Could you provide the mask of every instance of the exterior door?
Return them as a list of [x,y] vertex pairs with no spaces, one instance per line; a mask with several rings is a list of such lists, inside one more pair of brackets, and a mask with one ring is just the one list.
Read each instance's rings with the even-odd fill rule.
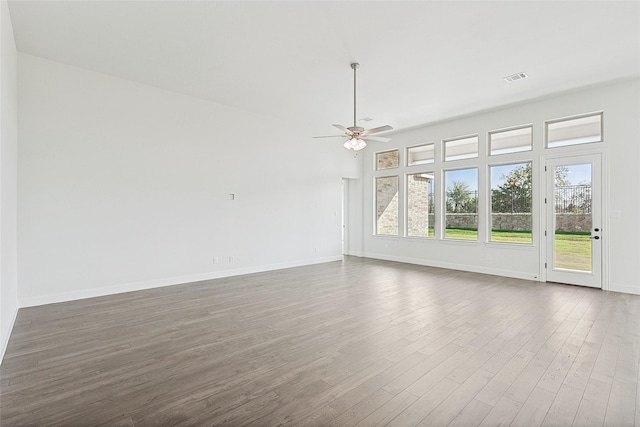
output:
[[606,235],[602,227],[602,194],[601,190],[602,166],[601,154],[587,155],[548,159],[545,168],[546,190],[546,281],[593,287],[602,288],[602,243]]

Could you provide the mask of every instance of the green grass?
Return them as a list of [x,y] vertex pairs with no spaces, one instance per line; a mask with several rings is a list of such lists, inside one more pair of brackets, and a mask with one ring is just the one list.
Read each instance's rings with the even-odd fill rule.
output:
[[467,228],[445,228],[445,238],[450,239],[475,240],[479,239],[478,238],[478,234],[477,229]]
[[[492,230],[491,235],[491,241],[496,242],[519,243],[532,243],[532,235],[531,231],[519,231],[497,230]],[[477,240],[478,236],[477,229],[465,228],[447,228],[445,231],[445,237],[452,239]]]
[[555,232],[555,267],[559,268],[584,271],[591,271],[591,248],[590,233],[577,233]]
[[[591,244],[589,232],[564,232],[560,231],[555,233],[555,267],[557,268],[586,271],[591,271]],[[518,231],[492,230],[491,235],[491,241],[496,242],[532,244],[532,235],[531,231]],[[477,229],[448,228],[445,231],[445,237],[449,239],[476,240],[478,239]]]
[[496,242],[519,243],[525,243],[532,244],[532,231],[519,231],[497,230],[492,230],[491,235],[491,241]]

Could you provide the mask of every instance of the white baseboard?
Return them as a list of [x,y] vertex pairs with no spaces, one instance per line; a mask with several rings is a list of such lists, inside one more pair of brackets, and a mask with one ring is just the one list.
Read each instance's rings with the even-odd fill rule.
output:
[[19,307],[23,308],[102,296],[149,289],[188,283],[269,271],[337,261],[342,260],[342,255],[334,256],[282,263],[258,266],[227,270],[216,272],[211,272],[154,280],[124,284],[105,287],[85,289],[77,291],[23,298],[19,299]]
[[625,293],[631,294],[640,295],[640,285],[636,286],[632,286],[620,284],[610,283],[609,290],[608,288],[609,291]]
[[344,255],[359,257],[365,257],[365,256],[362,252],[356,251],[346,251],[348,252]]
[[381,254],[369,253],[363,253],[363,257],[413,264],[462,271],[507,277],[526,280],[541,281],[540,276],[536,274],[501,269],[497,269],[478,266],[472,266],[464,264],[460,264],[444,262],[413,258],[393,256]]
[[5,341],[1,343],[0,354],[0,365],[1,365],[4,358],[5,353],[14,327],[18,312],[18,307],[16,307],[12,316],[12,318],[9,329],[9,333]]

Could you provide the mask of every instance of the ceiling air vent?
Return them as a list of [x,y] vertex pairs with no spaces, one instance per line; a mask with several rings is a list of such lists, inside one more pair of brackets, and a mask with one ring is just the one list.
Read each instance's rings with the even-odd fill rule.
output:
[[524,72],[520,72],[506,77],[504,77],[504,80],[509,83],[512,82],[519,80],[521,80],[528,77]]

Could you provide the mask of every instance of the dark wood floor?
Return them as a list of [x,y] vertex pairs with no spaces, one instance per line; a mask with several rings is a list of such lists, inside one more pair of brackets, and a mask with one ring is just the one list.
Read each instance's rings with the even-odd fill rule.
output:
[[20,310],[1,369],[0,416],[1,426],[167,426],[236,425],[373,426],[498,426],[631,426],[640,424],[640,393],[638,375],[640,360],[640,297],[572,286],[548,284],[388,262],[347,257],[345,261],[129,293]]

